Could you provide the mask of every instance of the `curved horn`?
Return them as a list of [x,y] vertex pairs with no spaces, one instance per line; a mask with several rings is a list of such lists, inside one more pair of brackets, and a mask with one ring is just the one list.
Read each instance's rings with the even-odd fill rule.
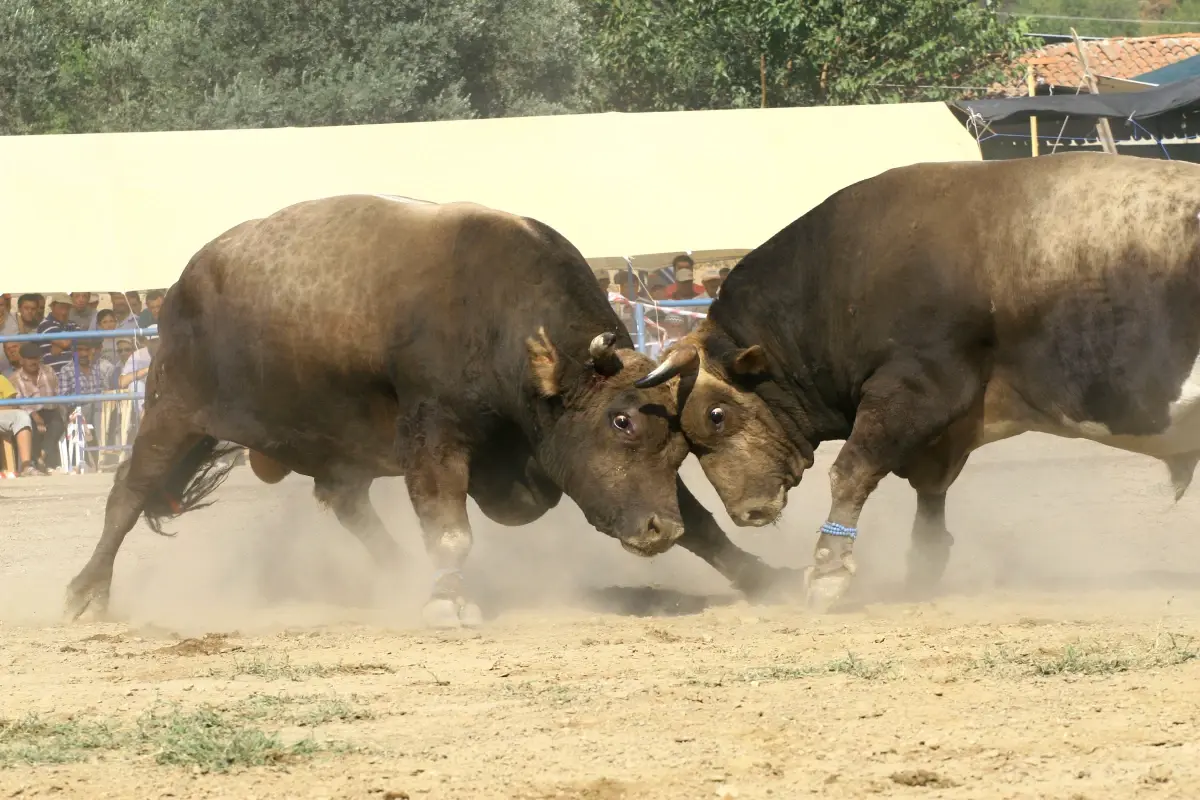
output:
[[588,351],[597,372],[607,378],[618,373],[622,367],[622,363],[613,346],[616,340],[616,335],[611,332],[604,332],[597,336],[591,341]]
[[654,387],[666,382],[693,364],[698,358],[698,351],[692,345],[683,345],[676,348],[663,362],[647,375],[634,383],[635,387],[640,389]]

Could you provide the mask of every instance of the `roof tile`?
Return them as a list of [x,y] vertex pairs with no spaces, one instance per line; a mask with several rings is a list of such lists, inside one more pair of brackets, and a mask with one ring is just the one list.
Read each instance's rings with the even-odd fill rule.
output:
[[[1082,42],[1093,74],[1128,79],[1193,56],[1200,53],[1200,32],[1142,37],[1123,37]],[[1074,42],[1053,44],[1027,53],[1018,59],[1018,64],[1031,67],[1039,83],[1073,88],[1084,87],[1085,81]],[[1002,88],[1009,94],[1025,94],[1025,83],[1023,77]]]

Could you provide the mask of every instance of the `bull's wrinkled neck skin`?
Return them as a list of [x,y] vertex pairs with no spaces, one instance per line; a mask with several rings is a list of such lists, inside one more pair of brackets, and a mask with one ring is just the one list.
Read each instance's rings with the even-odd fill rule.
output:
[[809,351],[789,329],[795,314],[769,292],[764,292],[754,299],[753,308],[742,308],[738,300],[742,293],[727,294],[723,285],[721,295],[712,305],[704,328],[704,345],[710,360],[722,363],[735,351],[757,345],[767,353],[771,375],[747,387],[761,398],[788,436],[793,446],[810,462],[814,451],[822,442],[841,440],[849,435],[853,421],[853,407],[826,361],[825,354]]

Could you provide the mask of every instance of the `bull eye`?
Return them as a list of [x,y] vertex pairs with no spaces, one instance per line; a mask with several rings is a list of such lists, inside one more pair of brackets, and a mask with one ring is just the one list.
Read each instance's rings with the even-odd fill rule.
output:
[[725,410],[718,406],[709,410],[709,420],[715,427],[719,429],[723,426],[726,416]]
[[612,419],[612,423],[613,427],[625,433],[631,433],[633,429],[633,421],[628,415],[621,413],[613,416]]

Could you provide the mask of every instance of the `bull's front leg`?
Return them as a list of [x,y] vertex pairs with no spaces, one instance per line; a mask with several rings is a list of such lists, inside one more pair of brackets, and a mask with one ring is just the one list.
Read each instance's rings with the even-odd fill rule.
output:
[[472,547],[473,537],[467,514],[469,471],[469,452],[446,430],[428,427],[420,436],[421,446],[406,459],[405,479],[410,497],[421,526],[426,549],[435,571],[430,597],[423,610],[424,621],[431,627],[476,626],[483,621],[478,605],[470,601],[461,571]]
[[[944,434],[973,407],[983,387],[970,363],[942,356],[935,371],[927,370],[921,361],[905,359],[894,361],[879,369],[863,386],[863,397],[856,414],[853,430],[829,471],[832,500],[830,512],[820,531],[809,581],[809,606],[824,612],[844,596],[857,570],[853,552],[860,514],[869,496],[888,473],[904,470],[927,443]],[[953,476],[962,465],[956,462]]]

